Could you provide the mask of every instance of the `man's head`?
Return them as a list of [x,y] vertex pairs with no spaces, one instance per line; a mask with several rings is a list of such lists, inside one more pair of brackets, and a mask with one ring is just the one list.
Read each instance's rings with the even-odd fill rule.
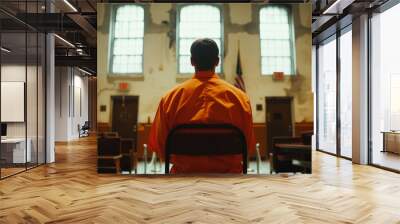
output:
[[192,44],[190,49],[191,53],[191,63],[195,68],[196,71],[214,71],[219,62],[219,50],[217,44],[211,39],[207,38],[203,38],[197,40]]

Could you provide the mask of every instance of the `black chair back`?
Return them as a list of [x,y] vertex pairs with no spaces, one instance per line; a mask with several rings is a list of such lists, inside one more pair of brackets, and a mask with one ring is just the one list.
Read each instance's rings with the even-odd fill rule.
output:
[[169,174],[170,156],[174,155],[205,156],[210,155],[233,155],[242,154],[243,169],[243,173],[247,174],[247,146],[245,137],[241,130],[232,125],[226,124],[183,124],[185,125],[180,125],[171,130],[167,138],[165,158],[165,173]]
[[90,129],[90,125],[89,121],[85,121],[84,125],[82,126],[82,130],[89,130]]
[[98,149],[98,155],[101,156],[112,156],[121,154],[121,141],[119,137],[100,137],[97,139]]

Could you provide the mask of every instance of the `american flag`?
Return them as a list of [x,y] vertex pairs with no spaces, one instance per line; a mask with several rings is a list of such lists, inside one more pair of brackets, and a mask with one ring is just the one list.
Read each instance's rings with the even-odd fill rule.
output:
[[235,86],[245,92],[245,84],[243,78],[242,70],[240,60],[240,52],[238,52],[237,62],[236,67],[236,73],[235,82],[234,86]]

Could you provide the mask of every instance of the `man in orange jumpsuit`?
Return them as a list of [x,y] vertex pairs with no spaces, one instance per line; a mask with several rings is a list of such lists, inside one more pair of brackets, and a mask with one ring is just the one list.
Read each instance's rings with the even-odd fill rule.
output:
[[[197,40],[191,45],[191,63],[195,68],[195,74],[193,78],[182,83],[171,90],[161,99],[150,133],[149,144],[149,149],[155,152],[164,160],[166,140],[170,130],[181,124],[199,123],[208,124],[221,124],[219,123],[231,124],[240,129],[245,135],[248,148],[248,155],[254,151],[255,146],[251,108],[248,96],[241,90],[222,80],[215,73],[215,68],[219,62],[219,51],[216,43],[210,39],[206,38]],[[195,157],[178,155],[172,155],[171,160],[172,166],[171,173],[242,173],[242,167],[241,163],[242,159],[242,155],[197,156]]]

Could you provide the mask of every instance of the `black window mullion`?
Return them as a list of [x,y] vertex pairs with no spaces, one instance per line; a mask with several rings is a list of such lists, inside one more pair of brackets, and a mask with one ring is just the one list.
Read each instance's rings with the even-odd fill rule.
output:
[[[28,122],[27,117],[27,94],[28,68],[28,27],[26,23],[25,24],[25,76],[24,95],[24,111],[25,131],[25,170],[27,170],[27,150],[28,146],[27,137],[27,130],[28,132],[27,125]],[[27,0],[25,2],[25,21],[27,21]]]
[[341,33],[339,29],[340,28],[337,28],[336,37],[336,154],[341,157],[341,116],[340,111],[341,113],[340,107],[341,99],[340,95],[341,91],[340,90],[341,74],[340,53],[340,39]]
[[[40,165],[39,164],[39,32],[36,32],[36,166]],[[37,0],[36,3],[36,13],[39,13],[39,0]]]
[[316,122],[315,120],[316,130],[315,136],[316,144],[316,148],[318,151],[319,147],[319,89],[319,62],[318,64],[319,56],[319,52],[318,54],[319,48],[319,44],[317,44],[315,48],[315,65],[316,63],[315,71],[315,87],[316,95],[315,93],[316,98],[315,100],[316,104],[315,109],[316,107]]
[[367,163],[369,164],[373,164],[373,160],[372,133],[372,82],[372,65],[371,61],[372,53],[372,12],[370,11],[368,12],[367,29],[367,44],[368,48],[367,59],[367,67],[368,65],[367,74],[367,121],[368,119],[367,128],[367,139],[368,143],[367,148],[368,148]]

